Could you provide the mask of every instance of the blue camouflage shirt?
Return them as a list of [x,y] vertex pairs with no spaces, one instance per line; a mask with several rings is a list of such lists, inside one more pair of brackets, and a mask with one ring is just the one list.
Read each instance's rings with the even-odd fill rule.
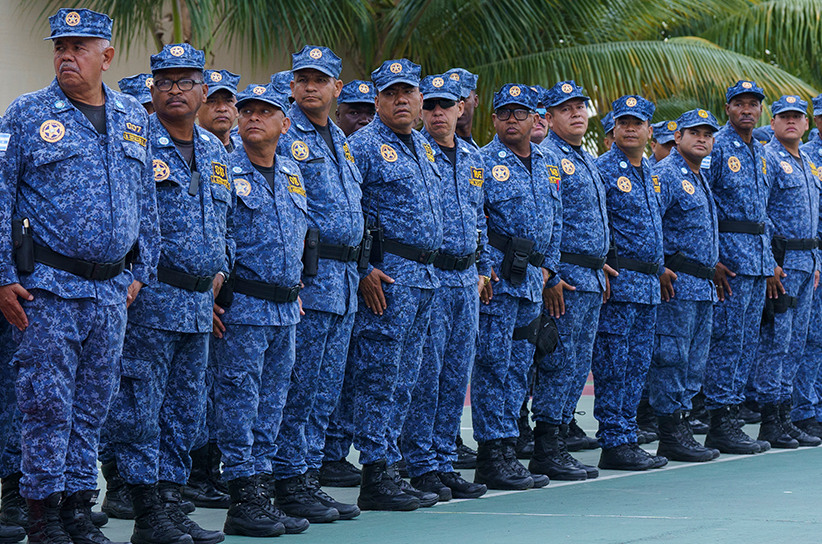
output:
[[[822,181],[822,139],[820,139],[818,134],[814,137],[809,139],[807,143],[800,146],[800,150],[806,154],[810,162],[812,172]],[[822,199],[820,199],[820,217],[822,217]],[[822,221],[819,221],[818,229],[822,229]],[[820,240],[822,240],[822,230],[819,233]]]
[[[573,147],[551,131],[541,145],[557,158],[561,178],[560,187],[562,195],[563,211],[561,252],[581,254],[597,258],[605,257],[610,245],[607,214],[605,189],[593,157],[583,149],[578,154]],[[549,286],[556,285],[561,279],[573,286],[579,291],[597,292],[605,291],[605,276],[603,271],[560,262],[558,275],[550,281]]]
[[[809,156],[804,151],[800,151],[800,160],[791,155],[775,136],[765,147],[769,173],[772,178],[770,195],[767,210],[771,225],[768,234],[784,236],[788,239],[817,238],[819,225],[820,181],[814,173]],[[819,249],[811,251],[805,250],[787,250],[782,269],[792,269],[811,273],[819,268]]]
[[[284,156],[276,155],[274,185],[273,189],[261,173],[252,165],[244,148],[240,146],[229,156],[238,205],[230,212],[228,234],[236,242],[235,274],[239,278],[287,287],[299,284],[302,271],[302,256],[307,225],[306,221],[307,207],[306,192],[300,170],[295,162]],[[266,326],[284,326],[296,324],[300,319],[298,302],[281,303],[253,297],[235,292],[233,302],[221,318],[224,323]]]
[[[343,132],[328,119],[328,126],[331,132],[334,149],[329,149],[323,138],[298,106],[293,104],[289,113],[292,123],[288,133],[280,137],[277,154],[293,158],[301,171],[307,196],[308,208],[308,227],[320,229],[320,242],[339,245],[358,246],[361,242],[364,228],[361,204],[362,193],[360,185],[362,180]],[[357,289],[359,278],[356,261],[346,263],[330,259],[320,259],[317,276],[303,278],[305,288],[300,292],[304,308],[334,313],[340,315],[357,309]]]
[[[616,144],[612,144],[611,150],[597,159],[596,164],[605,186],[607,207],[611,232],[618,256],[660,265],[659,274],[663,273],[663,243],[662,226],[658,200],[659,188],[654,186],[648,159],[642,158],[642,178],[624,153]],[[612,295],[610,300],[621,302],[632,302],[646,304],[658,304],[660,300],[660,285],[658,276],[620,268],[618,276],[610,278]]]
[[[197,196],[188,194],[192,171],[176,148],[168,132],[154,113],[149,117],[150,132],[149,149],[153,162],[162,240],[162,248],[159,264],[175,270],[200,276],[211,276],[220,271],[229,274],[234,252],[234,242],[226,236],[227,214],[235,198],[226,150],[217,138],[198,126],[194,125],[194,160],[200,176]],[[201,293],[185,290],[161,282],[157,282],[148,288],[144,288],[129,309],[129,320],[140,325],[165,330],[188,333],[212,331],[213,294],[211,290]]]
[[[456,152],[456,166],[452,165],[428,131],[423,130],[422,134],[428,141],[434,152],[435,162],[441,175],[442,184],[441,189],[443,213],[443,242],[440,252],[459,258],[476,252],[478,239],[483,246],[487,244],[487,234],[485,216],[483,209],[483,191],[484,175],[482,158],[477,150],[463,140],[455,136]],[[465,271],[435,269],[442,286],[459,287],[476,286],[478,278],[477,267],[470,267]],[[490,264],[482,263],[483,275],[490,276]]]
[[[669,256],[681,251],[686,258],[694,260],[704,266],[713,267],[717,264],[719,254],[718,239],[718,223],[716,209],[710,188],[705,178],[705,170],[700,168],[699,173],[695,175],[675,147],[669,155],[653,168],[652,183],[660,188],[659,197],[663,231],[664,255]],[[677,271],[678,278],[673,284],[676,298],[683,300],[706,301],[716,301],[716,291],[712,279],[703,279]]]
[[[435,250],[441,247],[443,240],[443,224],[440,174],[435,164],[433,150],[423,136],[414,129],[412,135],[416,153],[416,159],[394,132],[383,123],[377,115],[370,124],[352,134],[349,141],[351,152],[362,175],[363,208],[368,228],[378,225],[383,229],[384,238],[411,245],[424,250]],[[377,267],[394,280],[396,284],[426,289],[438,288],[439,284],[433,265],[425,265],[385,252],[383,261]]]
[[[157,228],[157,208],[150,161],[146,146],[149,130],[146,110],[131,97],[103,86],[105,95],[106,135],[99,134],[83,113],[72,105],[55,80],[49,87],[19,97],[8,108],[0,126],[0,222],[5,235],[0,250],[0,285],[19,283],[26,289],[43,289],[65,299],[94,298],[104,305],[125,303],[128,285],[135,279],[147,284],[156,281],[156,268],[159,251],[159,234]],[[99,263],[117,262],[137,243],[139,254],[132,270],[106,281],[94,281],[38,263],[31,274],[19,276],[12,257],[11,222],[19,218],[29,218],[34,242],[68,257]]]
[[[531,144],[531,169],[530,173],[516,155],[496,137],[480,150],[484,165],[485,184],[483,183],[488,230],[504,236],[525,238],[534,241],[534,250],[546,255],[542,267],[554,272],[558,270],[563,223],[562,202],[560,194],[559,170],[555,158],[549,153],[535,144]],[[537,302],[542,302],[543,276],[541,269],[528,264],[526,281],[515,287],[501,277],[499,282],[493,285],[494,294],[503,293]],[[504,253],[486,243],[481,258],[483,268],[489,265],[499,274],[501,270]],[[483,311],[487,311],[489,307],[483,306]]]
[[[770,191],[770,179],[767,175],[767,168],[764,146],[753,138],[749,148],[729,122],[716,133],[709,169],[705,173],[713,195],[719,221],[747,221],[767,223],[767,202]],[[732,271],[738,274],[757,276],[770,276],[776,266],[771,249],[771,242],[766,232],[760,235],[720,232],[719,237],[720,261]]]

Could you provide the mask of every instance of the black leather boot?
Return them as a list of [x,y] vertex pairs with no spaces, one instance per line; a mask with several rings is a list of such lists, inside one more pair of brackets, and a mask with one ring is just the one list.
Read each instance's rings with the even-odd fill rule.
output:
[[635,471],[644,471],[655,467],[654,461],[648,456],[642,454],[628,444],[621,444],[612,448],[603,448],[598,466],[601,469],[612,470]]
[[170,520],[179,530],[188,534],[192,537],[194,544],[216,544],[223,541],[226,536],[220,531],[215,531],[205,530],[192,520],[188,516],[181,508],[182,501],[179,484],[172,482],[162,481],[157,484],[158,493]]
[[2,479],[2,485],[0,495],[0,522],[7,525],[16,525],[25,529],[28,523],[28,516],[27,501],[20,495],[19,488],[19,481],[23,474],[18,472]]
[[228,486],[231,504],[228,510],[223,530],[225,534],[255,537],[275,537],[284,534],[286,530],[283,524],[273,519],[266,511],[270,505],[270,500],[265,496],[258,493],[258,483],[254,477],[245,477],[229,481]]
[[681,412],[677,411],[669,416],[662,416],[658,417],[659,439],[659,446],[656,454],[671,460],[687,462],[703,462],[712,460],[720,453],[716,450],[706,448],[696,442],[690,434],[687,424],[683,419]]
[[461,436],[457,435],[455,441],[458,458],[457,461],[452,464],[453,468],[466,469],[472,469],[476,468],[478,452],[472,449],[464,443]]
[[129,489],[134,509],[134,529],[130,540],[132,544],[194,544],[191,536],[177,528],[169,517],[159,496],[156,485],[130,485]]
[[[599,471],[596,467],[584,464],[574,457],[568,454],[568,457],[574,465],[586,471],[586,475],[587,479],[596,479],[599,475]],[[567,452],[567,447],[565,442],[569,435],[570,429],[568,424],[563,424],[559,426],[559,441],[560,447]]]
[[435,493],[419,490],[401,477],[398,469],[397,464],[387,466],[387,473],[394,480],[395,484],[399,490],[407,495],[413,496],[419,499],[420,503],[420,507],[426,508],[435,505],[439,500],[439,495]]
[[338,461],[323,462],[320,471],[320,485],[328,487],[355,487],[360,486],[362,471],[344,458]]
[[787,449],[795,449],[799,447],[798,441],[789,435],[782,425],[778,407],[775,403],[761,404],[761,412],[762,421],[759,432],[758,439],[766,441],[774,448]]
[[361,510],[400,511],[411,511],[420,507],[420,500],[416,497],[404,493],[397,486],[394,480],[388,473],[385,458],[372,464],[362,466],[362,482],[357,503]]
[[801,447],[814,447],[822,445],[822,438],[810,435],[794,425],[791,419],[790,413],[792,408],[792,402],[787,402],[779,405],[780,420],[783,428],[787,434],[796,440]]
[[439,502],[446,502],[452,499],[451,489],[440,480],[438,475],[435,471],[431,471],[420,476],[411,478],[411,485],[417,490],[426,492],[436,494]]
[[522,459],[530,459],[533,453],[534,443],[533,431],[529,423],[529,412],[526,401],[521,409],[517,423],[519,434],[516,441],[515,450],[517,458]]
[[459,472],[449,472],[447,473],[438,473],[439,478],[442,483],[451,489],[453,498],[462,499],[470,499],[479,498],[487,492],[487,487],[482,484],[472,483],[464,480]]
[[751,454],[760,453],[761,449],[757,443],[740,429],[732,418],[728,405],[721,408],[710,411],[710,427],[705,440],[705,446],[711,448],[718,449],[721,453],[734,454]]
[[72,540],[66,531],[61,520],[60,511],[64,499],[63,492],[56,492],[41,500],[27,499],[29,517],[27,526],[28,544],[72,544]]
[[533,488],[541,488],[547,486],[550,482],[549,476],[539,474],[532,474],[527,469],[517,458],[515,451],[516,438],[510,437],[502,439],[503,453],[504,458],[515,472],[517,474],[523,477],[531,477],[534,483]]
[[92,507],[96,502],[99,492],[98,490],[85,490],[73,493],[67,497],[61,506],[60,515],[64,528],[74,544],[113,544],[92,522]]
[[479,484],[485,484],[489,489],[512,490],[525,490],[533,487],[534,483],[530,476],[524,476],[516,472],[505,458],[501,439],[479,443],[474,483]]
[[575,461],[567,451],[559,436],[560,428],[556,425],[550,425],[544,422],[538,421],[535,428],[535,446],[534,455],[529,463],[528,469],[531,474],[543,474],[554,480],[574,481],[587,479],[587,472],[576,465]]
[[181,488],[181,495],[192,502],[197,507],[226,509],[230,504],[230,497],[216,488],[212,479],[211,469],[210,444],[189,452],[192,462],[191,470],[187,484]]
[[302,474],[281,480],[275,480],[275,496],[278,507],[288,516],[307,519],[311,523],[328,523],[338,520],[340,515],[336,509],[325,505],[318,501],[307,487],[305,475]]
[[272,485],[264,483],[267,479],[270,482],[276,482],[271,475],[265,475],[266,478],[261,477],[264,475],[257,475],[256,481],[257,485],[257,493],[266,499],[263,503],[263,507],[268,515],[275,521],[282,523],[285,528],[286,534],[298,534],[304,532],[310,526],[310,522],[305,518],[289,516],[284,512],[275,504],[273,504],[271,500],[273,496],[270,491]]
[[310,470],[306,474],[306,486],[315,499],[325,506],[338,510],[340,520],[350,520],[360,515],[361,511],[356,505],[343,503],[339,502],[322,490],[319,481],[319,472]]
[[644,443],[651,443],[658,440],[658,432],[657,419],[648,399],[641,399],[638,407],[636,420],[639,431],[641,431],[644,439]]
[[106,482],[106,491],[101,508],[101,510],[111,518],[120,519],[134,519],[135,514],[133,509],[130,491],[125,481],[120,474],[115,461],[101,465],[101,470]]

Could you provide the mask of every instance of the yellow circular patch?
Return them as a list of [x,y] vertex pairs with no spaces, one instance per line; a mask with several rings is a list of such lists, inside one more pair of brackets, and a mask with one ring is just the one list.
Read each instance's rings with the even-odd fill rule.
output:
[[41,138],[47,142],[52,143],[60,141],[65,136],[65,129],[63,124],[56,120],[47,120],[41,124],[39,131]]
[[677,129],[677,125],[675,121],[669,121],[667,125],[668,130],[670,131],[674,131]]
[[617,186],[622,192],[629,193],[632,189],[632,185],[630,179],[624,176],[620,176],[617,181]]
[[222,80],[222,76],[219,72],[215,71],[211,73],[210,77],[211,81],[215,82],[219,82]]
[[561,161],[561,165],[563,170],[567,175],[571,175],[575,173],[575,168],[574,163],[567,159],[562,159]]
[[167,164],[163,161],[158,159],[154,159],[152,163],[153,167],[154,178],[155,182],[163,181],[167,179],[170,175],[170,170]]
[[570,93],[573,91],[573,87],[570,84],[566,83],[561,86],[561,90],[565,93]]
[[796,102],[796,98],[792,96],[788,96],[785,101],[792,104]]
[[176,57],[181,57],[185,52],[184,48],[181,46],[173,46],[175,47],[171,47],[169,51],[171,55],[175,56]]
[[708,118],[708,112],[705,110],[700,110],[702,109],[698,110],[698,116],[702,118]]
[[512,86],[509,90],[509,94],[514,97],[518,97],[521,93],[521,89],[517,86]]
[[752,84],[751,83],[746,81],[742,83],[742,87],[746,89],[750,89],[752,88]]
[[449,78],[454,81],[460,81],[460,77],[459,73],[455,72],[451,74],[450,74]]
[[367,94],[369,91],[369,87],[367,84],[363,83],[361,83],[358,87],[359,92],[360,92],[363,94]]
[[309,149],[307,145],[302,141],[297,140],[292,143],[291,148],[292,155],[294,159],[299,161],[304,160],[309,157]]
[[322,52],[319,48],[315,48],[310,51],[309,56],[313,59],[320,59],[322,56]]
[[148,77],[145,82],[146,87],[150,89],[153,85],[154,84],[154,80],[153,77]]
[[731,171],[735,173],[738,172],[741,168],[741,164],[738,158],[734,156],[731,156],[728,160],[728,166]]
[[266,89],[264,86],[257,86],[251,91],[256,95],[261,95],[265,93]]
[[695,193],[695,189],[692,183],[687,180],[682,180],[682,187],[684,191],[690,195],[692,195]]
[[626,104],[628,107],[632,107],[636,105],[637,104],[637,100],[633,97],[631,97],[626,100]]
[[73,27],[78,25],[81,21],[80,15],[76,12],[72,11],[66,15],[65,19],[65,23],[69,26]]
[[401,63],[395,62],[390,65],[389,69],[392,73],[396,74],[401,72],[402,71],[402,67]]
[[244,197],[249,195],[251,191],[251,184],[245,179],[235,179],[234,184],[235,190],[238,196]]
[[492,168],[492,174],[495,180],[503,182],[509,180],[510,173],[509,169],[503,165],[497,165]]
[[382,144],[380,151],[382,157],[386,162],[392,163],[396,161],[398,157],[396,152],[390,145],[386,144]]
[[780,161],[780,165],[783,170],[785,174],[791,174],[793,171],[792,165],[785,161]]
[[437,77],[432,80],[432,84],[435,88],[439,88],[443,86],[444,82],[443,78],[439,77]]

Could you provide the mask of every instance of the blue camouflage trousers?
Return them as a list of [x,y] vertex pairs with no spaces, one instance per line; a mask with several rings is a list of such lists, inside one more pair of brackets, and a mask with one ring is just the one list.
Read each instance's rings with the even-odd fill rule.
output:
[[802,358],[794,380],[793,405],[791,415],[792,421],[799,421],[810,418],[817,418],[822,411],[820,404],[820,387],[819,370],[822,363],[822,289],[818,288],[814,291],[813,297],[812,310],[804,354]]
[[537,421],[542,421],[552,425],[560,425],[571,421],[578,402],[582,394],[591,366],[593,346],[599,320],[600,309],[602,305],[602,294],[598,292],[564,291],[565,314],[556,320],[559,340],[555,351],[538,362],[536,383],[532,405],[533,418]]
[[276,443],[276,453],[272,466],[274,477],[279,480],[303,474],[309,469],[319,470],[322,460],[322,450],[329,419],[339,399],[344,377],[349,342],[356,313],[352,312],[342,315],[306,309],[296,329],[296,357]]
[[406,459],[408,472],[411,477],[416,477],[432,471],[453,472],[452,464],[457,458],[455,438],[458,434],[471,367],[475,357],[479,315],[479,298],[476,286],[452,287],[442,286],[435,291],[431,321],[426,335],[422,362],[401,439],[402,451]]
[[185,333],[162,330],[128,323],[121,362],[120,388],[113,403],[106,429],[109,447],[114,453],[118,469],[127,483],[138,485],[167,481],[183,484],[187,482],[191,467],[190,452],[198,435],[206,404],[205,373],[208,357],[210,333]]
[[713,303],[709,301],[693,301],[674,298],[667,302],[663,302],[657,306],[657,323],[653,354],[647,378],[651,406],[657,416],[670,416],[677,410],[684,411],[692,409],[692,399],[702,386],[710,342],[713,314]]
[[0,314],[0,452],[0,478],[5,478],[20,471],[21,462],[20,439],[20,427],[22,419],[22,414],[17,406],[15,388],[17,372],[12,360],[18,346],[14,338],[15,334],[12,325]]
[[397,443],[403,425],[420,367],[425,334],[429,324],[434,290],[383,283],[387,307],[380,317],[367,308],[360,294],[353,334],[357,340],[353,347],[352,356],[355,367],[354,444],[360,453],[360,464],[372,464],[384,458],[391,464],[399,461],[401,457]]
[[602,448],[613,448],[622,444],[636,443],[637,426],[636,421],[637,410],[651,360],[656,320],[656,305],[612,301],[602,305],[599,326],[593,350],[592,369],[595,387],[594,414],[599,423],[597,437]]
[[713,325],[711,337],[711,343],[706,366],[703,390],[706,397],[705,405],[708,410],[741,403],[745,398],[745,388],[750,374],[755,364],[757,349],[759,342],[759,332],[765,300],[766,278],[761,276],[738,276],[727,278],[733,293],[722,302],[715,302],[713,306]]
[[70,493],[97,488],[97,453],[100,430],[106,418],[117,383],[117,363],[120,359],[126,325],[125,295],[122,304],[102,306],[90,299],[69,300],[40,289],[31,292],[35,300],[21,302],[30,323],[20,336],[19,346],[13,358],[17,373],[15,386],[18,406],[23,415],[21,427],[22,465],[21,494],[28,499],[43,499],[55,492],[64,491]]
[[756,394],[756,399],[760,404],[783,403],[792,401],[794,379],[804,354],[814,296],[813,289],[814,274],[795,270],[786,270],[787,277],[781,279],[787,295],[798,297],[798,304],[796,308],[789,308],[786,312],[774,314],[774,319],[764,321],[760,329],[760,340],[753,384]]
[[517,421],[522,403],[527,390],[527,372],[533,361],[535,346],[526,340],[513,341],[514,329],[526,326],[539,316],[541,304],[503,293],[494,296],[488,305],[480,304],[479,333],[477,340],[477,352],[471,376],[471,399],[474,436],[477,442],[481,442],[519,436]]
[[[354,363],[352,356],[356,339],[352,336],[349,345],[345,366],[344,378],[339,398],[335,408],[330,417],[322,448],[322,462],[334,462],[339,461],[347,457],[353,444],[354,432],[354,399],[355,395],[354,386]],[[313,458],[310,462],[313,466],[317,462],[313,457],[314,453],[310,451],[309,456]]]
[[223,478],[227,481],[272,471],[272,460],[276,452],[276,441],[288,393],[295,356],[296,325],[284,326],[260,326],[227,324],[223,339],[211,339],[215,372],[214,390],[215,410],[215,437],[222,454]]

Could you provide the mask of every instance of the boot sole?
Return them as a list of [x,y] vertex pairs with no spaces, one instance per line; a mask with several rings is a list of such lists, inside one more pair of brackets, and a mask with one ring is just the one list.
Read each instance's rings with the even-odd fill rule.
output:
[[397,505],[387,505],[383,503],[372,503],[358,499],[357,504],[360,510],[379,511],[412,511],[417,509],[421,506],[419,501],[410,501],[406,503]]
[[320,485],[323,487],[334,487],[345,488],[356,487],[360,486],[361,482],[361,477],[357,475],[356,480],[354,477],[343,479],[336,479],[320,478]]
[[213,537],[206,539],[195,539],[190,533],[189,536],[192,536],[193,544],[217,544],[225,540],[225,534],[221,532],[217,532],[218,534]]
[[[186,534],[181,537],[175,540],[166,540],[162,541],[162,544],[192,544],[193,540],[190,535]],[[161,541],[154,541],[143,539],[134,535],[132,535],[129,541],[133,544],[157,544]]]
[[330,523],[341,518],[337,510],[335,509],[328,509],[333,511],[323,515],[305,515],[305,513],[295,510],[288,510],[282,507],[282,505],[278,505],[280,509],[288,516],[294,518],[301,518],[305,519],[310,523]]
[[681,457],[667,451],[661,452],[658,450],[656,455],[666,457],[669,461],[688,462],[707,462],[715,459],[712,453],[706,452],[705,454],[688,458],[684,456]]
[[133,520],[135,517],[133,510],[124,510],[113,508],[103,505],[101,511],[105,513],[110,519],[114,519]]
[[508,484],[490,481],[484,478],[477,478],[475,475],[474,483],[485,485],[487,489],[502,490],[509,490],[522,491],[533,488],[534,483],[532,478],[524,479],[522,483],[518,485]]
[[580,481],[588,479],[587,471],[581,470],[577,472],[562,472],[551,469],[539,470],[535,470],[529,463],[528,471],[534,474],[541,474],[549,477],[550,480],[565,481]]
[[452,490],[452,495],[454,499],[475,499],[480,497],[486,494],[488,489],[486,485],[486,488],[473,493],[462,493]]
[[228,535],[237,535],[242,536],[257,537],[261,538],[266,537],[278,537],[286,533],[285,527],[281,523],[276,525],[275,527],[269,530],[253,530],[244,528],[236,527],[227,523],[223,527],[223,532]]

